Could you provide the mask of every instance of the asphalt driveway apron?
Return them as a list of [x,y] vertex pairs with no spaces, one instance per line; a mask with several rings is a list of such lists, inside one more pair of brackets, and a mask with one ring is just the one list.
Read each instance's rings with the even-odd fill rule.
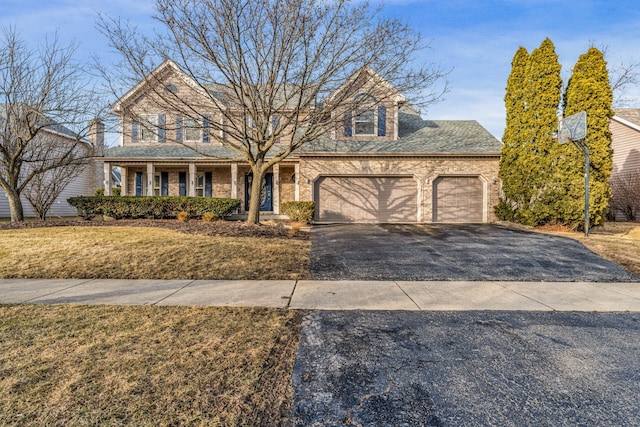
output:
[[600,257],[575,240],[487,224],[462,225],[444,224],[345,224],[313,227],[312,236],[311,263],[310,267],[312,278],[318,280],[464,280],[530,281],[630,281],[630,277],[622,267]]
[[294,368],[294,425],[301,426],[630,426],[640,423],[640,358],[634,356],[640,351],[640,320],[637,313],[505,312],[316,311],[307,313]]

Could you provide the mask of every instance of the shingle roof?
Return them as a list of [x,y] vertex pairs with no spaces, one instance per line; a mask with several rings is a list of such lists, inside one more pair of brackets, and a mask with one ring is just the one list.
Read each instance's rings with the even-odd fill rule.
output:
[[[420,154],[499,154],[502,147],[501,143],[475,120],[423,120],[416,112],[400,112],[399,121],[399,140],[374,141],[348,139],[332,140],[329,135],[322,136],[315,141],[304,145],[295,153],[299,155],[310,154]],[[155,144],[153,145],[131,145],[107,149],[104,157],[123,158],[199,158],[204,157],[190,148],[174,144]],[[200,145],[198,149],[209,156],[222,159],[240,158],[239,154],[226,147],[218,145]]]
[[[153,145],[132,145],[112,147],[105,150],[105,157],[110,158],[137,158],[144,159],[151,158],[155,159],[168,158],[183,158],[194,159],[206,157],[192,149],[183,145],[171,144],[155,144]],[[206,146],[202,145],[196,148],[208,157],[216,158],[229,159],[241,157],[237,153],[227,147],[216,145],[210,145]]]
[[615,115],[623,119],[640,126],[640,108],[615,108]]
[[399,119],[399,139],[394,141],[368,141],[348,139],[331,140],[327,135],[312,143],[305,145],[299,150],[300,154],[307,153],[332,153],[341,154],[352,153],[399,154],[403,153],[422,154],[441,154],[445,153],[462,154],[478,154],[501,153],[502,143],[476,121],[472,120],[423,120],[417,113],[409,112],[400,112]]
[[[51,122],[44,127],[43,126],[43,130],[52,132],[67,136],[73,139],[77,139],[82,140],[83,138],[77,133],[62,124]],[[7,104],[0,104],[0,121],[6,120],[7,116]],[[9,108],[15,108],[15,105],[13,105]]]

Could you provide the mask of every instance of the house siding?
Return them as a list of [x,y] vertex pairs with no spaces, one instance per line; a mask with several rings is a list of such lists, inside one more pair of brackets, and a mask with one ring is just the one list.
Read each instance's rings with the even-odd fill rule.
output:
[[613,175],[636,170],[640,170],[640,131],[639,131],[619,122],[614,119],[611,121],[610,128],[612,135],[613,161]]

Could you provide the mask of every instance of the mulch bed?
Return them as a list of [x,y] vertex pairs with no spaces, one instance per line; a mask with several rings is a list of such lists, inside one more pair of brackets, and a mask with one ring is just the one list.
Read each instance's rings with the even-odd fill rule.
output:
[[80,220],[49,220],[45,221],[33,220],[24,221],[19,223],[0,222],[0,230],[9,229],[20,229],[50,227],[67,226],[80,227],[116,226],[151,227],[164,228],[187,234],[211,236],[240,237],[275,238],[304,240],[309,240],[309,232],[300,230],[293,234],[290,228],[281,223],[253,225],[240,221],[217,221],[207,222],[199,220],[193,220],[186,222],[180,222],[176,220],[163,220],[141,219],[129,220],[124,219],[107,221],[101,220],[84,221]]

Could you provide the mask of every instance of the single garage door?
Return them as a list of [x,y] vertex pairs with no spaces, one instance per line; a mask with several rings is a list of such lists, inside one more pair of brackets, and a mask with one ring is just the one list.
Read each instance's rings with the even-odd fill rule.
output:
[[479,223],[483,222],[483,184],[479,177],[438,177],[434,184],[434,192],[435,196],[434,205],[434,222],[463,223]]
[[319,221],[356,222],[417,222],[417,182],[411,177],[360,177],[350,176],[348,177],[322,177],[316,181],[315,188],[316,216]]

